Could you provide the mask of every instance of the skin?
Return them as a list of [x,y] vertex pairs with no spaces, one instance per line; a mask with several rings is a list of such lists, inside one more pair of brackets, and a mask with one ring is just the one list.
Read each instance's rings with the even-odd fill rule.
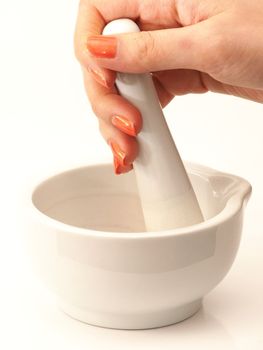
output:
[[[99,119],[100,131],[107,142],[110,140],[116,142],[125,155],[125,166],[120,167],[120,173],[130,171],[132,163],[138,154],[139,149],[136,137],[129,135],[112,124],[112,115],[123,115],[134,124],[137,134],[142,129],[142,119],[139,111],[121,96],[119,96],[114,85],[116,71],[138,73],[152,72],[154,81],[161,104],[165,106],[177,95],[192,93],[204,93],[208,91],[233,95],[263,103],[263,2],[258,0],[95,0],[81,0],[80,4],[75,34],[75,51],[83,72],[85,88],[94,112]],[[117,52],[115,58],[98,58],[88,50],[89,37],[100,34],[107,23],[118,18],[130,18],[136,21],[143,32],[117,35]],[[97,73],[91,73],[91,69]]]

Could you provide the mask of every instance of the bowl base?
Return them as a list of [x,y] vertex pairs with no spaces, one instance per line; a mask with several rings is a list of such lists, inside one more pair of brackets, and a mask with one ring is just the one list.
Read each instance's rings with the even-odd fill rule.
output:
[[121,329],[146,329],[162,327],[174,324],[182,321],[194,315],[202,307],[202,298],[192,302],[178,307],[162,311],[138,314],[116,314],[97,312],[93,312],[64,302],[59,300],[58,303],[61,310],[72,318],[88,324],[106,328]]

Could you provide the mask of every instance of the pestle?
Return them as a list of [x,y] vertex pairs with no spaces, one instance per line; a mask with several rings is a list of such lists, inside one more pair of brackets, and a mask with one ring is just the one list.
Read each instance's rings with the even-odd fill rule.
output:
[[[147,231],[156,231],[165,230],[188,226],[202,222],[203,218],[196,196],[186,171],[164,117],[152,79],[151,74],[139,74],[117,73],[116,85],[120,94],[138,108],[141,113],[143,120],[143,126],[142,130],[138,136],[138,140],[140,149],[138,157],[134,162],[134,168],[144,217],[145,225]],[[140,30],[136,23],[129,19],[124,18],[115,20],[107,24],[104,29],[103,35],[111,35],[123,33],[139,32]]]

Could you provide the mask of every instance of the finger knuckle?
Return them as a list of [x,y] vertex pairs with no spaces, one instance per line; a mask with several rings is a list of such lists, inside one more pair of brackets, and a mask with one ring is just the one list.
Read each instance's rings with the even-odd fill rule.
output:
[[109,139],[108,138],[107,125],[103,120],[99,120],[98,127],[99,127],[99,131],[105,140]]
[[91,101],[90,100],[91,107],[94,114],[99,118],[101,118],[101,110],[99,101],[95,100]]
[[[88,40],[86,33],[82,31],[79,24],[77,19],[77,22],[74,35],[74,52],[75,56],[80,63],[80,64],[85,65],[86,65],[87,57],[86,50],[87,52],[87,38]],[[80,13],[88,10],[89,2],[86,0],[80,0],[79,3],[79,11]]]
[[137,49],[136,56],[139,67],[140,65],[145,71],[150,70],[150,66],[149,66],[151,58],[156,54],[156,47],[154,38],[151,32],[147,31],[142,31],[138,37],[137,44]]
[[83,38],[79,33],[75,33],[74,40],[74,51],[76,59],[82,64],[84,65],[85,63],[84,47],[85,47],[86,38]]

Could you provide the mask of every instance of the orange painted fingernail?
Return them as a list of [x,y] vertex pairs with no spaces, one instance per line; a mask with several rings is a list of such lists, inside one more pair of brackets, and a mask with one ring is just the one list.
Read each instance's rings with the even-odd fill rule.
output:
[[115,174],[117,175],[121,174],[121,163],[120,165],[119,161],[117,157],[114,157],[114,166]]
[[97,36],[92,36],[88,38],[87,45],[87,47],[91,54],[99,58],[113,58],[116,56],[117,48],[117,38],[115,37],[109,36],[95,35]]
[[129,172],[129,171],[133,169],[133,165],[131,164],[126,166],[122,166],[120,163],[118,158],[116,157],[114,157],[114,166],[115,174],[118,175]]
[[112,117],[112,124],[122,131],[131,136],[136,136],[137,134],[134,124],[129,120],[123,116],[115,115]]
[[106,79],[101,71],[98,70],[90,67],[88,67],[88,70],[89,72],[96,81],[100,84],[107,88],[109,87],[108,83],[107,83]]
[[126,173],[133,169],[133,164],[130,164],[124,167],[122,167],[122,173]]
[[125,166],[129,164],[124,163],[126,162],[126,155],[124,151],[122,151],[118,144],[113,141],[112,142],[110,139],[109,144],[111,148],[115,158],[117,158],[119,163],[121,166]]

